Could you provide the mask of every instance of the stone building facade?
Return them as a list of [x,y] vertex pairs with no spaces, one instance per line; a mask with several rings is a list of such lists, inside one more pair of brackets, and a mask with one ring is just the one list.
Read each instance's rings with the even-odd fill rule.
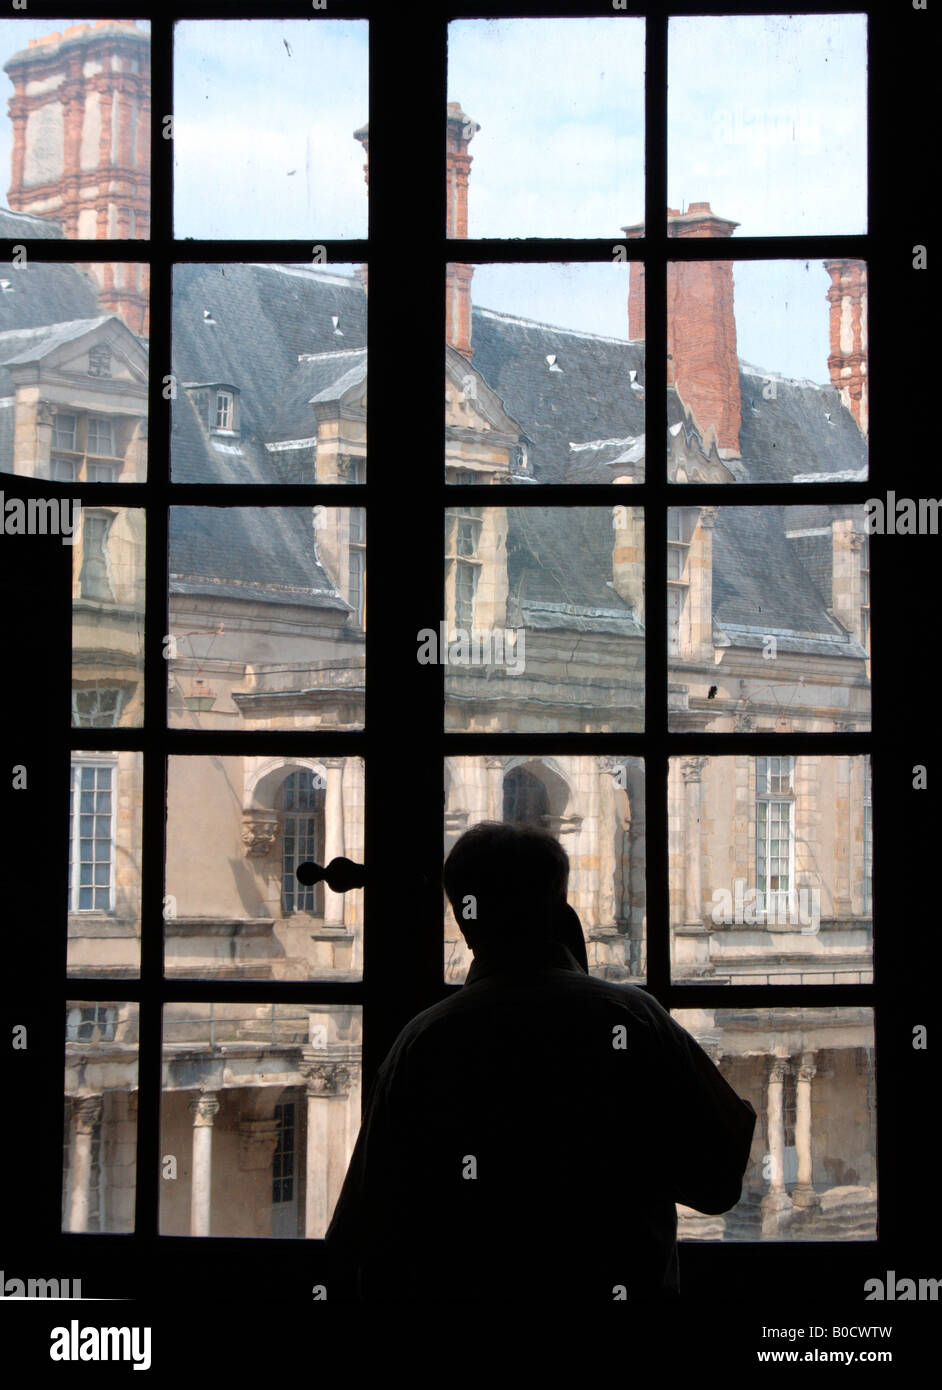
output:
[[[212,1005],[213,980],[358,980],[362,970],[362,894],[301,889],[293,873],[300,858],[362,857],[364,777],[359,759],[320,756],[316,731],[363,727],[366,519],[353,493],[349,507],[177,507],[171,512],[167,719],[174,728],[245,733],[244,752],[170,759],[164,913],[167,975],[207,982],[206,1004],[168,1005],[165,1011],[161,1230],[169,1235],[322,1235],[357,1132],[360,1101],[360,1013],[353,1006]],[[823,387],[778,378],[770,399],[762,375],[738,360],[729,265],[687,264],[673,278],[667,459],[645,457],[643,278],[629,277],[629,342],[536,323],[475,304],[471,266],[449,268],[445,400],[447,478],[495,484],[495,504],[448,509],[442,644],[487,636],[491,660],[447,663],[445,728],[462,732],[642,732],[646,632],[643,511],[636,508],[506,506],[501,484],[632,482],[665,465],[674,481],[782,481],[866,476],[865,272],[831,261],[831,382]],[[869,729],[868,570],[862,520],[851,508],[730,506],[674,508],[669,519],[668,628],[670,721],[675,731],[748,731],[767,736],[756,756],[673,759],[668,781],[672,969],[676,979],[755,982],[870,978],[869,773],[862,757],[775,757],[774,734]],[[178,265],[174,275],[171,474],[176,483],[330,483],[366,478],[366,278],[286,265]],[[689,1009],[680,1016],[760,1115],[742,1203],[720,1218],[681,1212],[681,1234],[701,1239],[849,1238],[874,1232],[873,1026],[867,1009]],[[73,30],[8,62],[16,143],[10,202],[20,214],[58,219],[67,236],[146,236],[146,45],[129,25]],[[644,761],[635,757],[504,755],[450,757],[444,770],[444,848],[476,821],[506,818],[544,825],[566,846],[593,973],[642,982],[646,969]],[[80,999],[68,1005],[63,1223],[67,1230],[129,1230],[133,1217],[137,1009]],[[77,979],[134,977],[140,965],[140,755],[75,753],[68,970]],[[75,555],[75,728],[141,726],[143,514],[113,507],[86,509]],[[78,266],[32,266],[33,307],[17,321],[0,295],[0,340],[31,331],[61,378],[106,349],[125,366],[107,389],[109,408],[139,420],[146,370],[143,280],[116,273],[93,284]],[[36,383],[36,345],[4,356],[14,427],[0,467],[37,477],[51,466]],[[474,120],[449,107],[447,149],[449,227],[465,236]],[[702,203],[671,217],[675,235],[729,236],[735,226]],[[305,744],[273,759],[251,751],[255,730],[301,731]],[[468,959],[450,911],[444,925],[444,977],[460,982]],[[143,476],[145,430],[136,439],[120,480]],[[79,311],[39,307],[55,278]],[[814,930],[800,907],[816,891]],[[104,410],[94,379],[87,413]]]

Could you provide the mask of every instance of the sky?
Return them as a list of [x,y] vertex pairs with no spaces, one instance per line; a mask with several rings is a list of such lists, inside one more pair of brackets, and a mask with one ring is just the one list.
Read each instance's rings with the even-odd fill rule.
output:
[[[866,231],[866,28],[864,16],[748,17],[673,19],[669,32],[668,201],[679,210],[698,200],[741,225],[734,236],[850,234]],[[470,236],[609,237],[643,218],[643,25],[622,17],[586,20],[458,21],[449,27],[449,100],[456,100],[482,127],[471,142]],[[827,383],[829,277],[820,263],[770,261],[734,266],[738,349],[741,359],[790,377]],[[612,337],[627,337],[627,267],[586,265],[579,267],[480,267],[472,285],[476,304]]]
[[367,234],[367,191],[363,173],[364,152],[352,133],[368,120],[368,26],[365,21],[289,20],[184,21],[176,27],[174,82],[175,234],[178,238],[289,239],[365,238]]

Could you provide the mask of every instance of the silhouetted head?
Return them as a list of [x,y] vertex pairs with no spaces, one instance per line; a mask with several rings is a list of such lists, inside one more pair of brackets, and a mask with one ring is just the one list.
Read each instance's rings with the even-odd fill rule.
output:
[[560,915],[565,909],[570,861],[564,849],[551,835],[535,827],[484,821],[469,829],[453,846],[443,870],[444,887],[461,930],[472,952],[512,951],[557,938]]

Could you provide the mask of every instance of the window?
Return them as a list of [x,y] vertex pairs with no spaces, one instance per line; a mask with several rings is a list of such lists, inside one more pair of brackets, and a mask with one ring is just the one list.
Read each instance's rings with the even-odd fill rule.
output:
[[308,860],[323,863],[324,799],[324,780],[318,773],[305,769],[290,773],[282,785],[282,843],[282,909],[286,915],[298,912],[321,915],[323,908],[323,885],[302,886],[295,877],[298,865]]
[[114,813],[113,802],[113,765],[92,764],[73,764],[71,778],[71,794],[69,828],[69,905],[72,912],[112,912],[114,901],[113,862]]
[[76,415],[57,411],[53,417],[53,425],[52,448],[59,450],[76,451],[77,419]]
[[110,602],[115,598],[110,580],[106,544],[114,517],[113,513],[83,512],[82,541],[82,563],[79,582],[81,598]]
[[232,431],[234,416],[234,398],[232,393],[227,391],[216,391],[213,424],[214,429],[224,431]]
[[106,417],[89,416],[87,424],[88,431],[87,440],[87,452],[89,456],[97,456],[112,457],[115,451],[114,446],[113,424],[111,419]]
[[113,687],[112,688],[74,689],[72,693],[73,715],[73,727],[114,727],[118,725],[125,694],[124,689]]
[[774,921],[787,921],[794,882],[794,801],[792,787],[794,759],[787,757],[756,758],[756,884],[758,910]]
[[446,543],[446,552],[453,591],[453,618],[455,629],[470,629],[474,626],[475,601],[480,563],[477,553],[482,523],[483,509],[478,507],[464,508],[448,512],[448,533]]

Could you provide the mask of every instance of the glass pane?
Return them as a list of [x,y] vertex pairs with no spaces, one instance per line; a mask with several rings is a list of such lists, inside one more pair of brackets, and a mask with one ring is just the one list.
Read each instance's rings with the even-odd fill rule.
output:
[[366,478],[366,318],[365,267],[332,264],[329,270],[309,265],[181,264],[173,268],[172,359],[177,391],[172,403],[171,471],[174,481],[186,483],[363,483]]
[[758,1117],[741,1199],[729,1212],[709,1216],[678,1206],[678,1234],[681,1239],[742,1241],[875,1240],[877,1232],[877,1193],[874,1030],[871,1008],[724,1009],[672,1010],[674,1018],[705,1048],[736,1093],[753,1104]]
[[[437,633],[427,628],[418,633],[420,663],[445,665],[446,729],[458,731],[581,732],[637,732],[643,727],[644,689],[643,510],[619,505],[613,508],[467,508],[460,504],[446,513],[445,556],[445,619]],[[472,538],[472,554],[459,550],[459,528],[464,522]]]
[[[217,978],[358,980],[362,973],[363,890],[334,893],[323,883],[305,887],[295,877],[299,863],[312,860],[323,866],[339,855],[363,863],[364,773],[362,759],[278,756],[170,756],[168,768],[165,957],[166,975]],[[299,799],[311,809],[297,811]]]
[[[833,259],[821,262],[694,261],[668,264],[668,472],[672,482],[840,482],[865,480],[868,475],[868,272],[864,261]],[[727,235],[729,224],[713,216],[707,205],[695,204],[685,218],[672,218],[669,230],[673,236]]]
[[[77,752],[72,753],[71,788],[69,819],[68,975],[76,976],[136,977],[139,973],[141,920],[142,794],[142,754],[133,752]],[[91,783],[100,789],[94,792],[81,789]]]
[[[564,848],[570,860],[568,901],[579,917],[585,938],[590,973],[604,979],[642,983],[646,974],[645,834],[644,767],[640,758],[608,756],[459,756],[445,760],[445,795],[444,850],[446,857],[461,834],[483,820],[532,825],[550,831]],[[445,982],[462,984],[472,959],[454,913],[445,902]]]
[[735,757],[687,757],[670,759],[669,790],[670,901],[673,978],[678,983],[759,984],[859,984],[872,980],[871,844],[865,830],[870,793],[869,759],[862,756],[803,755],[780,761],[794,764],[789,790],[769,791],[757,767],[760,760],[742,754]]
[[365,590],[362,562],[351,560],[361,543],[350,539],[350,509],[320,507],[242,508],[174,507],[169,510],[171,632],[167,640],[169,685],[168,716],[171,727],[203,729],[359,728],[363,722]]
[[[81,266],[30,261],[28,265],[0,264],[0,470],[31,478],[76,482],[141,482],[147,477],[148,355],[143,337],[148,333],[149,267],[141,264],[104,262]],[[71,499],[45,501],[37,530],[71,535]]]
[[[13,171],[0,218],[0,236],[15,241],[26,238],[135,239],[150,236],[150,26],[146,21],[104,20],[76,24],[23,17],[0,22],[0,62],[14,88],[9,103],[14,120],[11,135],[0,136],[0,170]],[[85,266],[91,274],[103,267]]]
[[[641,482],[644,475],[644,371],[643,312],[639,341],[629,342],[625,301],[629,294],[629,265],[622,262],[613,264],[448,265],[446,295],[449,351],[446,358],[446,473],[448,482],[488,483],[508,480],[553,483]],[[643,284],[634,265],[630,269],[632,302],[643,306]]]
[[134,1003],[71,1001],[66,1002],[65,1037],[65,1096],[61,1230],[85,1233],[126,1233],[134,1230],[138,1085],[138,1005]]
[[[615,234],[627,214],[643,205],[644,20],[618,17],[582,19],[464,20],[449,24],[447,141],[448,235],[455,237],[605,237]],[[466,171],[470,141],[474,140],[469,213]]]
[[258,20],[184,21],[174,27],[174,237],[249,239],[365,238],[367,234],[367,199],[362,170],[363,154],[352,135],[368,117],[368,24],[364,21]]
[[863,577],[869,567],[865,509],[860,505],[678,508],[687,541],[668,544],[678,554],[671,563],[681,577],[669,579],[669,590],[676,596],[668,611],[670,648],[669,727],[674,731],[859,732],[870,728],[870,658],[869,593]]
[[82,509],[76,501],[72,569],[72,727],[141,727],[143,719],[145,511],[135,508]]
[[739,220],[744,236],[855,234],[867,231],[867,22],[865,14],[689,17],[670,19],[668,54],[668,197],[674,208],[682,209],[686,198],[704,198]]
[[357,1005],[172,1003],[163,1010],[163,1088],[161,1112],[161,1155],[174,1160],[177,1180],[160,1183],[160,1234],[165,1235],[321,1238],[325,1234],[352,1152],[360,1116],[361,1066],[361,1010]]

